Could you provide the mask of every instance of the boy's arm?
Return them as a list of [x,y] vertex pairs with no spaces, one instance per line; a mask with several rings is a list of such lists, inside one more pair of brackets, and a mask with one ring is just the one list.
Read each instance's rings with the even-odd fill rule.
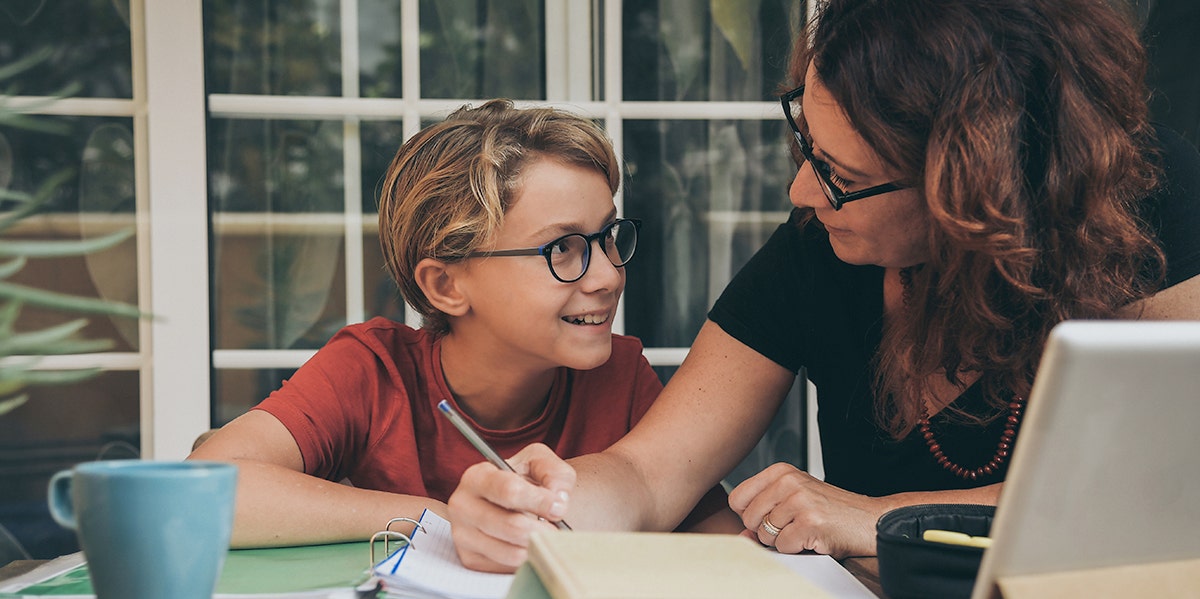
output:
[[238,484],[232,546],[237,547],[282,546],[365,540],[395,517],[418,518],[426,507],[444,517],[448,515],[444,503],[428,498],[361,489],[304,474],[301,452],[290,432],[278,419],[265,411],[252,410],[224,426],[191,453],[188,459],[231,462],[238,466]]

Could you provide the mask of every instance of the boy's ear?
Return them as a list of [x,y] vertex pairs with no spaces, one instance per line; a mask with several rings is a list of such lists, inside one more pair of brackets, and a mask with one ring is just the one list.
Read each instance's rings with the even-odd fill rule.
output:
[[424,258],[414,268],[414,279],[428,300],[436,309],[450,316],[460,316],[465,314],[469,307],[469,302],[465,294],[459,289],[456,277],[458,270],[454,266],[433,258]]

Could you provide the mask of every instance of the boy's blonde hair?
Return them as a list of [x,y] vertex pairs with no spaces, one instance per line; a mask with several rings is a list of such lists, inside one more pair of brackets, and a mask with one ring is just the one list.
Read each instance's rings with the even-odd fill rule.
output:
[[439,335],[449,331],[448,318],[431,304],[415,281],[414,270],[421,260],[430,256],[448,263],[458,262],[494,240],[519,188],[521,176],[526,165],[543,158],[594,170],[605,177],[614,195],[620,184],[619,162],[603,129],[587,119],[553,108],[516,109],[510,100],[492,100],[476,108],[464,106],[436,125],[425,128],[401,146],[385,174],[379,201],[379,232],[385,264],[406,302],[423,316],[423,327]]

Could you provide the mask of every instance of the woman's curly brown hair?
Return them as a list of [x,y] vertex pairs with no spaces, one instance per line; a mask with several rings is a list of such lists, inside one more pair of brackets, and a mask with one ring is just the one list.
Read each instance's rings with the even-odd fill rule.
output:
[[1138,204],[1157,184],[1152,162],[1153,131],[1148,121],[1145,54],[1130,19],[1103,0],[833,0],[823,4],[808,39],[796,44],[790,75],[801,82],[810,63],[864,140],[922,193],[933,224],[928,242],[930,262],[912,269],[905,315],[890,321],[877,357],[877,412],[881,425],[898,439],[909,433],[923,415],[928,377],[940,372],[961,388],[960,372],[978,373],[984,395],[999,414],[1014,395],[1027,396],[1050,329],[1065,319],[1116,317],[1118,309],[1155,292],[1161,284],[1165,258],[1137,213]]

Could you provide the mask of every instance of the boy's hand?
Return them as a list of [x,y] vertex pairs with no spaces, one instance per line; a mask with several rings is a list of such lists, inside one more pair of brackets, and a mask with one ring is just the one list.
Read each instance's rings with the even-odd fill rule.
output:
[[476,464],[465,471],[458,486],[448,501],[452,534],[460,560],[469,568],[493,572],[512,572],[526,560],[529,541],[532,532],[542,527],[554,529],[552,522],[564,519],[567,512],[569,493],[575,487],[576,471],[544,444],[532,444],[507,460],[517,473],[505,472],[486,462]]

